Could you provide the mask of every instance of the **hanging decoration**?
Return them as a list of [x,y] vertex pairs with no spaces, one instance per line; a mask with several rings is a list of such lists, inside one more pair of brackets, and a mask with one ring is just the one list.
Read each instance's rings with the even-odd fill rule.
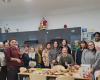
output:
[[47,20],[43,17],[41,21],[40,22],[39,30],[46,30],[48,26],[48,24]]

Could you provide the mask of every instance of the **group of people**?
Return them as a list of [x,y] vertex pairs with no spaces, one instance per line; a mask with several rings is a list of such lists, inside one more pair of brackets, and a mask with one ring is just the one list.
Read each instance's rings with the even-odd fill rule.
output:
[[[80,66],[82,64],[90,64],[93,70],[91,71],[94,72],[100,69],[100,37],[100,33],[98,32],[97,31],[94,35],[95,39],[94,41],[88,41],[90,42],[82,41],[77,41],[74,46],[74,47],[69,46],[68,42],[64,39],[63,39],[61,43],[59,43],[56,41],[54,41],[51,45],[51,42],[49,42],[44,45],[40,44],[38,45],[34,48],[29,46],[25,46],[23,50],[21,52],[18,45],[18,42],[14,39],[7,41],[6,40],[3,44],[1,41],[0,46],[0,76],[0,80],[6,80],[7,77],[7,80],[18,80],[18,74],[20,67],[31,68],[29,67],[42,68],[51,68],[56,65],[61,65],[65,67],[66,69],[69,65],[73,66],[74,65],[78,65]],[[30,63],[32,63],[33,62],[37,64],[35,65]]]

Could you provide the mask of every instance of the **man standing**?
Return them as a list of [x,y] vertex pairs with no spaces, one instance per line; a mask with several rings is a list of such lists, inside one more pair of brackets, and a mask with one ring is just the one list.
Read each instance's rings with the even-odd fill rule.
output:
[[95,32],[93,36],[94,36],[95,40],[94,43],[97,50],[100,51],[100,32]]

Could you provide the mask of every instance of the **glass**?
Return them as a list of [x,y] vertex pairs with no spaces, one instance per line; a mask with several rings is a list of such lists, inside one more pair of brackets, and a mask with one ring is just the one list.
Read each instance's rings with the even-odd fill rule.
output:
[[68,68],[69,66],[69,65],[65,60],[65,68]]
[[60,56],[57,57],[57,62],[61,61],[60,60]]
[[87,46],[93,46],[93,44],[89,45]]

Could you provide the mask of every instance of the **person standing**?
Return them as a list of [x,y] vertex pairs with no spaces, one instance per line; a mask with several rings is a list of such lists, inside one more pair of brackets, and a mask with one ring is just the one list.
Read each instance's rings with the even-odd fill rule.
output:
[[36,50],[35,58],[36,64],[36,68],[44,68],[44,66],[42,56],[43,46],[41,43],[40,46],[39,44]]
[[71,54],[71,50],[69,46],[68,45],[68,41],[64,39],[63,38],[61,45],[61,51],[63,47],[67,47],[68,49],[68,53]]
[[23,56],[22,54],[22,59],[24,63],[24,65],[23,66],[27,68],[29,68],[29,62],[33,59],[29,57],[29,47],[25,46]]
[[0,80],[6,80],[7,73],[7,69],[6,64],[4,51],[4,46],[3,42],[0,42]]
[[99,52],[100,50],[100,32],[95,32],[93,36],[94,36],[95,40],[94,41],[95,47]]
[[54,64],[55,66],[57,63],[57,57],[59,54],[59,45],[57,41],[54,41],[53,46],[53,47],[49,53],[49,62],[51,66],[52,68]]
[[73,44],[72,45],[72,49],[71,47],[72,51],[72,55],[75,62],[76,51],[80,48],[80,41],[79,40],[75,40]]
[[100,52],[96,50],[95,45],[93,41],[89,41],[91,42],[88,42],[88,49],[86,49],[82,52],[82,56],[81,63],[84,64],[88,64],[92,66],[93,70],[94,71],[100,69]]
[[49,57],[49,53],[51,49],[51,45],[49,41],[46,45],[47,46],[43,49],[42,56],[45,69],[46,68],[50,68]]
[[87,49],[87,42],[85,41],[81,41],[80,44],[80,48],[77,49],[75,53],[75,61],[76,65],[81,65],[82,52],[86,49]]
[[18,46],[18,42],[14,39],[13,39],[9,41],[9,49],[8,47],[5,51],[5,55],[7,66],[7,80],[18,80],[18,76],[19,68],[22,66],[23,62],[21,59],[20,51]]

